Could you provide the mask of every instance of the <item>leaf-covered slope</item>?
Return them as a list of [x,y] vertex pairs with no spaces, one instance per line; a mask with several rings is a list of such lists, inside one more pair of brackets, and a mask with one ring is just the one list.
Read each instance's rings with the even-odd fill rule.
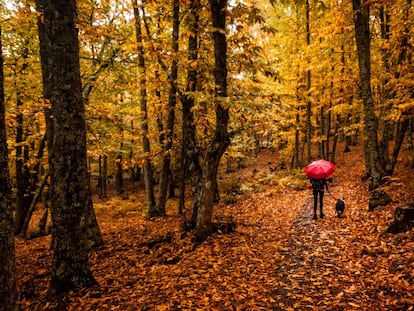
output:
[[[365,183],[361,181],[364,165],[359,152],[354,151],[339,158],[331,190],[334,197],[343,196],[346,200],[345,218],[336,219],[334,206],[335,198],[325,196],[325,219],[311,220],[312,197],[309,190],[293,190],[288,187],[276,193],[271,185],[259,187],[261,191],[229,206],[219,205],[216,210],[216,218],[227,219],[231,216],[236,224],[235,232],[228,234],[217,233],[193,250],[190,235],[183,237],[180,230],[181,219],[172,212],[167,218],[144,221],[137,213],[120,212],[122,205],[139,203],[113,199],[103,205],[97,202],[98,216],[106,246],[90,255],[93,272],[101,287],[49,299],[44,298],[50,266],[49,238],[41,238],[26,242],[19,240],[17,244],[18,267],[22,309],[27,310],[221,310],[413,310],[414,292],[414,240],[412,231],[396,235],[379,236],[391,220],[395,205],[404,202],[412,193],[410,183],[406,182],[410,171],[401,171],[400,183],[394,182],[388,188],[395,202],[389,206],[377,208],[374,212],[368,212],[368,195]],[[268,158],[254,161],[256,170],[269,172]],[[252,183],[253,166],[243,171],[241,182]],[[148,246],[148,241],[171,235],[171,241]]]

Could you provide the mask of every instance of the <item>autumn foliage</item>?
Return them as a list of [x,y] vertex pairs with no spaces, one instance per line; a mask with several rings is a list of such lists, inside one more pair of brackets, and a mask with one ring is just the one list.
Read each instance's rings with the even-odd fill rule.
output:
[[[412,172],[403,170],[404,160],[400,163],[398,176],[388,186],[394,202],[368,213],[368,201],[367,183],[362,181],[363,165],[361,158],[361,147],[357,146],[349,153],[345,153],[339,157],[331,189],[331,195],[344,197],[346,201],[345,218],[337,219],[334,207],[335,198],[325,196],[325,219],[315,221],[311,219],[312,196],[307,188],[303,172],[299,172],[294,183],[289,171],[282,170],[270,173],[269,168],[277,163],[277,154],[263,151],[244,170],[231,174],[222,174],[221,186],[233,178],[238,178],[240,188],[256,188],[249,194],[240,194],[236,203],[231,204],[219,203],[215,210],[215,220],[223,223],[233,221],[237,226],[232,233],[218,232],[194,249],[191,234],[183,235],[181,217],[177,215],[175,201],[170,204],[167,217],[144,221],[137,208],[140,192],[125,201],[116,196],[105,202],[95,198],[98,218],[106,245],[90,254],[91,268],[100,286],[48,299],[45,296],[51,266],[50,237],[44,237],[28,241],[17,240],[17,259],[22,310],[330,310],[413,310],[414,246],[413,231],[394,235],[380,235],[392,219],[394,206],[407,201],[413,191]],[[159,243],[147,243],[168,236],[172,237]]]
[[[3,190],[7,209],[0,216],[8,219],[12,201],[15,220],[0,221],[0,227],[11,239],[15,233],[19,303],[22,310],[414,310],[414,233],[385,234],[397,206],[410,203],[414,192],[413,129],[413,3],[409,0],[298,1],[220,0],[129,1],[48,0],[24,1],[10,0],[0,7],[2,54],[1,100],[5,107],[3,139],[3,176],[9,166],[12,191]],[[330,195],[325,196],[325,218],[314,221],[311,216],[312,197],[303,168],[317,156],[336,163]],[[0,263],[14,273],[1,281],[9,281],[15,288],[14,247],[9,242]],[[391,198],[391,204],[367,207],[374,193],[369,190],[385,191]],[[344,218],[336,218],[334,204],[342,196],[346,203]],[[63,246],[52,251],[49,225],[52,216],[54,240]],[[72,273],[80,265],[64,253],[68,250],[73,259],[80,254],[85,270]],[[56,32],[54,17],[71,29]],[[64,282],[52,281],[55,272],[64,272]],[[49,284],[62,285],[62,291],[48,291]],[[86,275],[99,283],[78,282]],[[52,262],[54,256],[67,262],[64,266]],[[73,34],[71,41],[59,34]],[[221,199],[216,201],[216,182]],[[63,157],[57,156],[56,141]],[[89,236],[91,228],[99,239]]]

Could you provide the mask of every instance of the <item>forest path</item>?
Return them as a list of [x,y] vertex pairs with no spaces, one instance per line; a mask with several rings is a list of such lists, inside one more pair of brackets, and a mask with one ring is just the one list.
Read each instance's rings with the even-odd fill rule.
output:
[[[164,311],[187,310],[235,311],[276,310],[339,310],[414,310],[414,231],[398,235],[380,236],[392,217],[393,206],[377,208],[374,212],[367,212],[368,192],[358,173],[364,170],[355,168],[360,157],[348,155],[340,161],[329,191],[336,197],[346,197],[345,218],[337,219],[335,209],[335,200],[329,196],[324,197],[324,219],[312,220],[312,191],[289,187],[268,178],[269,160],[265,160],[263,165],[246,170],[245,183],[255,191],[233,203],[217,205],[214,210],[218,220],[232,219],[236,225],[235,232],[214,234],[195,248],[190,233],[182,236],[182,219],[173,208],[166,217],[144,220],[137,208],[141,195],[131,195],[129,201],[114,197],[106,201],[96,201],[97,216],[106,246],[90,253],[90,263],[99,287],[87,289],[48,299],[44,296],[47,288],[51,263],[50,236],[27,241],[16,239],[17,262],[21,295],[20,302],[22,311],[59,310],[75,311],[138,310]],[[409,181],[394,186],[393,198],[403,202],[412,194]],[[148,247],[148,241],[168,235],[172,236],[171,241]],[[402,194],[396,198],[396,189]],[[260,173],[263,178],[254,178]]]
[[342,261],[342,254],[348,250],[340,247],[339,241],[343,238],[346,228],[340,228],[342,219],[335,218],[332,198],[325,198],[324,211],[326,215],[324,219],[313,220],[313,198],[309,197],[304,203],[291,227],[290,232],[284,241],[281,256],[276,266],[275,277],[280,280],[280,286],[273,292],[274,296],[279,302],[274,310],[298,310],[325,309],[345,310],[362,307],[357,302],[361,300],[360,295],[355,296],[356,288],[354,288],[355,278],[347,269],[348,262]]

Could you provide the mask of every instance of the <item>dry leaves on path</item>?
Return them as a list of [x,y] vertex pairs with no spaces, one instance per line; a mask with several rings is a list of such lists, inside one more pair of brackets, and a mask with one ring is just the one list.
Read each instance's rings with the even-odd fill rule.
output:
[[[237,226],[235,232],[228,234],[216,233],[194,250],[190,235],[181,235],[181,219],[173,213],[169,217],[145,221],[135,213],[115,213],[118,203],[110,201],[99,208],[97,214],[106,246],[91,253],[90,260],[94,274],[100,286],[48,299],[43,296],[47,287],[51,257],[48,237],[27,241],[17,240],[17,254],[22,310],[413,310],[414,276],[414,245],[413,232],[378,237],[392,216],[392,207],[384,207],[371,212],[367,212],[367,192],[357,174],[346,171],[353,159],[349,157],[339,164],[334,184],[331,189],[334,196],[343,195],[347,200],[346,218],[335,218],[334,199],[327,196],[325,200],[325,219],[315,221],[311,219],[311,193],[307,190],[296,190],[287,188],[275,193],[271,185],[234,204],[217,206],[215,216],[221,219],[232,217]],[[171,240],[148,247],[148,240],[169,235]]]

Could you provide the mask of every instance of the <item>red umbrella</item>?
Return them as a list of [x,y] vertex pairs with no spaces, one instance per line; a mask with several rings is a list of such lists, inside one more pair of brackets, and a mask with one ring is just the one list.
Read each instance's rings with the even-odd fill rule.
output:
[[332,162],[321,159],[321,160],[314,161],[307,165],[305,169],[305,172],[308,177],[314,179],[319,179],[328,178],[335,170],[335,166]]

